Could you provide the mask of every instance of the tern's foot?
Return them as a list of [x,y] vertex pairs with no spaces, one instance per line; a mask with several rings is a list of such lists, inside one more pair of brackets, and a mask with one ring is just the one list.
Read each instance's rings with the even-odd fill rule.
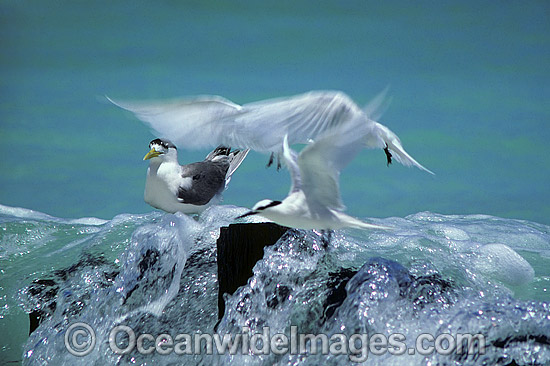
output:
[[[273,153],[270,154],[269,160],[266,166],[266,168],[268,168],[272,166],[274,162],[275,158],[275,154]],[[277,171],[279,171],[280,170],[282,166],[279,156],[277,156]]]
[[268,164],[267,162],[266,168],[272,167],[270,166],[273,164],[274,160],[274,153],[271,153],[269,159]]
[[392,154],[390,153],[388,145],[386,143],[386,147],[384,149],[385,154],[386,154],[387,161],[387,165],[388,167],[391,163],[392,165]]

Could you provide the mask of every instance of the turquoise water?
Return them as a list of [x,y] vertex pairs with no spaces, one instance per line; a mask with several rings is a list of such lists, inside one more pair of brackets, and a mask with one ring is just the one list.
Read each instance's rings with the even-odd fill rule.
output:
[[[135,229],[161,217],[142,201],[146,166],[142,159],[153,136],[143,124],[106,102],[103,95],[126,99],[166,98],[198,94],[218,94],[240,103],[322,89],[342,89],[361,106],[389,85],[392,102],[380,121],[398,134],[408,152],[436,176],[395,164],[387,168],[383,151],[363,151],[341,175],[341,194],[351,216],[414,221],[420,211],[451,215],[484,214],[503,221],[506,235],[536,227],[540,240],[521,247],[521,236],[509,239],[491,234],[472,241],[487,244],[498,241],[511,247],[534,268],[534,281],[526,288],[512,288],[513,297],[522,301],[548,301],[548,226],[550,222],[550,68],[550,5],[546,2],[414,2],[318,2],[188,1],[134,2],[6,1],[0,3],[1,54],[0,59],[0,125],[1,137],[0,203],[8,208],[3,213],[1,298],[6,302],[1,325],[10,334],[17,334],[17,340],[1,348],[8,360],[20,360],[27,329],[17,292],[51,271],[77,263],[81,259],[80,238],[106,230],[96,225],[110,225],[113,217],[136,214],[111,239],[101,240],[96,250],[111,264],[126,248]],[[233,178],[225,197],[225,204],[249,207],[262,198],[282,199],[288,191],[289,174],[264,168],[268,157],[252,152]],[[180,145],[181,163],[201,160],[209,151],[187,151]],[[20,207],[37,211],[41,218],[29,221],[9,207]],[[409,268],[410,248],[396,253],[399,263]],[[90,227],[58,218],[77,218],[96,217]],[[448,278],[450,268],[436,265],[437,270]],[[505,219],[522,219],[520,229]],[[25,238],[14,242],[5,232]],[[451,221],[451,231],[465,223]],[[53,250],[61,256],[47,256]],[[29,257],[37,264],[29,267]]]
[[[326,2],[323,6],[311,1],[287,2],[140,2],[130,5],[123,2],[3,1],[0,7],[3,52],[0,58],[2,159],[0,203],[28,208],[60,217],[94,216],[108,219],[120,213],[143,213],[151,210],[142,200],[146,164],[141,160],[153,135],[140,123],[103,100],[102,95],[129,99],[163,98],[204,93],[218,94],[240,103],[299,93],[314,89],[336,89],[344,91],[362,106],[389,84],[393,100],[381,121],[397,133],[412,156],[436,173],[435,177],[396,165],[387,169],[382,151],[364,151],[342,175],[342,193],[351,214],[363,217],[399,217],[425,210],[448,214],[482,213],[550,224],[550,145],[549,71],[550,57],[550,6],[545,2],[508,3],[476,2],[422,2],[409,6],[400,2]],[[288,176],[263,169],[267,157],[253,153],[235,176],[224,202],[249,207],[263,197],[280,198],[288,192]],[[181,163],[202,159],[209,151],[182,153]]]

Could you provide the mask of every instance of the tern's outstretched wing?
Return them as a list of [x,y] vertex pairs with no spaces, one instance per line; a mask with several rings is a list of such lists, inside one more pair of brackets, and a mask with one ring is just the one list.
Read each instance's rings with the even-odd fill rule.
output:
[[216,96],[198,96],[193,98],[172,100],[154,101],[116,101],[106,97],[111,102],[119,107],[131,112],[139,119],[151,127],[159,137],[167,138],[180,147],[186,149],[212,147],[220,145],[235,147],[243,147],[229,142],[230,138],[226,138],[226,134],[231,135],[236,133],[236,126],[231,122],[231,118],[239,114],[242,107],[224,98]]
[[366,106],[364,112],[344,93],[337,91],[313,91],[295,96],[272,99],[246,104],[241,106],[219,96],[200,96],[188,99],[152,102],[132,102],[114,101],[108,98],[112,103],[135,114],[137,118],[148,124],[158,136],[168,138],[181,148],[188,149],[208,147],[220,145],[251,149],[264,152],[281,152],[283,139],[288,134],[288,144],[307,143],[318,138],[327,132],[353,120],[361,120],[371,131],[364,137],[364,146],[372,148],[389,148],[395,155],[396,160],[407,166],[414,166],[431,173],[410,156],[402,147],[398,137],[385,126],[374,121],[383,111],[387,104],[386,89]]
[[291,97],[270,99],[240,106],[226,99],[216,96],[202,96],[191,99],[153,102],[129,102],[109,100],[116,105],[135,114],[137,118],[148,124],[161,137],[166,137],[182,148],[198,148],[221,145],[244,148],[267,152],[280,152],[284,136],[288,134],[289,144],[304,143],[315,138],[325,131],[363,113],[355,103],[344,93],[335,91],[315,91]]
[[372,126],[365,123],[361,117],[326,132],[313,143],[304,148],[298,157],[298,164],[301,175],[302,189],[312,210],[317,210],[317,207],[326,207],[338,210],[344,210],[339,189],[339,173],[357,154],[364,146],[364,138],[371,130]]

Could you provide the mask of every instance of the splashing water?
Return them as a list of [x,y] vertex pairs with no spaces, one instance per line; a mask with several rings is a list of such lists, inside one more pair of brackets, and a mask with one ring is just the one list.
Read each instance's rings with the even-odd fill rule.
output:
[[[122,364],[162,365],[177,364],[294,365],[345,364],[355,361],[376,365],[431,364],[459,365],[498,364],[548,364],[550,360],[550,265],[550,227],[530,222],[479,215],[446,216],[425,212],[402,218],[370,219],[374,223],[394,227],[391,231],[335,231],[326,250],[322,238],[313,231],[290,230],[274,245],[265,249],[263,260],[258,261],[247,284],[231,295],[225,295],[225,313],[218,324],[216,243],[220,227],[229,225],[244,209],[228,206],[212,206],[196,220],[181,214],[120,215],[109,221],[93,219],[65,220],[26,210],[0,206],[2,229],[0,252],[2,275],[1,320],[39,311],[43,320],[22,346],[12,342],[11,346],[26,365],[86,365]],[[75,322],[85,322],[94,332],[95,342],[87,353],[78,357],[68,351],[67,340]],[[398,347],[357,348],[355,343],[340,343],[348,348],[341,353],[333,340],[380,334],[378,341],[396,334]],[[444,352],[457,334],[482,334],[485,352]],[[415,344],[419,337],[446,335],[442,352],[418,352]],[[119,325],[130,327],[136,336],[150,333],[154,338],[143,338],[142,353],[137,346],[125,353],[113,351],[113,344],[123,351],[132,341],[132,334],[120,331],[113,339],[112,329]],[[231,352],[218,353],[216,339],[209,350],[208,335],[230,336],[241,341]],[[290,339],[287,350],[283,344],[263,352],[263,339],[258,343],[248,336],[261,335]],[[294,333],[319,336],[306,341],[304,350],[291,351]],[[205,335],[196,350],[193,343],[178,335]],[[88,346],[81,334],[73,339],[76,345]],[[324,337],[330,341],[328,352],[322,352]],[[438,344],[432,339],[425,339],[424,346]],[[241,347],[245,337],[249,345]]]

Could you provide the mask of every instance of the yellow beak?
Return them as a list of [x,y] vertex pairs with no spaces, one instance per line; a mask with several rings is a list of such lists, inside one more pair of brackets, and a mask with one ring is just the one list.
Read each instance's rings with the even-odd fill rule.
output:
[[143,160],[148,160],[150,159],[158,156],[162,154],[154,149],[152,149],[144,156]]

